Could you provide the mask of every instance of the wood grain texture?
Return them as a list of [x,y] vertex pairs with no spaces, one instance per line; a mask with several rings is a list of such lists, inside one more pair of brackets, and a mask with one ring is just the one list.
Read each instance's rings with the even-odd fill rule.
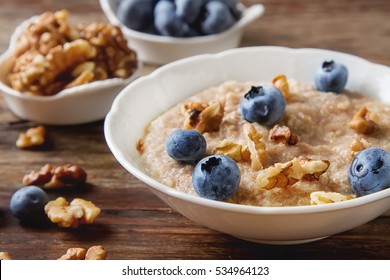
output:
[[[106,248],[109,259],[390,259],[390,216],[382,216],[373,221],[346,232],[313,243],[287,246],[260,245],[240,240],[197,225],[170,208],[149,191],[146,186],[123,169],[109,151],[103,136],[103,121],[77,126],[46,126],[52,145],[44,150],[27,151],[16,148],[15,142],[19,134],[35,124],[18,120],[8,109],[0,96],[0,251],[7,251],[14,259],[57,259],[70,247],[87,247],[100,244]],[[264,16],[248,27],[243,36],[242,46],[277,45],[299,48],[304,47],[324,48],[350,53],[380,64],[390,65],[390,0],[332,0],[328,1],[314,0],[266,0],[262,1],[242,0],[244,4],[264,3],[266,10]],[[76,229],[62,229],[52,225],[42,228],[23,227],[9,212],[8,206],[11,195],[20,187],[23,175],[31,170],[35,170],[47,163],[58,165],[69,163],[79,164],[87,170],[89,185],[84,188],[48,192],[51,199],[61,195],[70,198],[81,197],[92,201],[102,209],[102,213],[94,224]],[[19,0],[2,0],[0,12],[0,52],[4,51],[15,26],[25,19],[48,10],[54,11],[63,8],[70,10],[74,22],[105,21],[97,0],[76,1],[44,0],[37,1]],[[147,65],[143,74],[151,72],[154,68]]]

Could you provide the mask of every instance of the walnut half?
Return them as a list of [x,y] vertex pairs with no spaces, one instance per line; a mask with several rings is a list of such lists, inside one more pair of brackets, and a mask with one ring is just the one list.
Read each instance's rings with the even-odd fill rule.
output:
[[215,148],[214,153],[217,154],[222,154],[228,156],[237,162],[241,162],[245,161],[250,162],[250,152],[248,149],[248,147],[240,144],[235,143],[226,139],[225,139]]
[[196,130],[201,133],[214,131],[218,131],[224,115],[224,108],[222,104],[218,102],[215,102],[208,105],[197,103],[191,103],[183,105],[183,110],[185,118],[184,125],[184,129],[192,129]]
[[370,134],[378,130],[379,129],[379,125],[368,117],[369,111],[364,105],[354,116],[349,124],[349,127],[355,130],[357,133],[362,134]]
[[66,186],[70,186],[85,185],[87,178],[87,174],[80,166],[76,165],[67,164],[62,166],[55,167],[49,164],[47,164],[38,171],[32,171],[28,174],[23,177],[22,184],[26,186],[29,185],[36,185],[41,187],[45,189],[60,188]]
[[316,191],[317,192],[312,192],[310,195],[311,200],[310,203],[312,205],[316,205],[333,203],[338,202],[349,200],[354,198],[354,196],[347,196],[336,192],[332,192]]
[[60,197],[53,201],[49,201],[45,206],[45,211],[50,220],[54,223],[57,223],[58,226],[67,228],[70,227],[75,228],[82,224],[91,224],[100,213],[101,212],[100,208],[96,207],[92,202],[88,201],[78,198],[74,199],[70,204],[62,197]]
[[290,95],[289,84],[288,84],[286,76],[282,74],[279,74],[273,78],[272,83],[275,87],[281,91],[287,101]]
[[65,254],[59,258],[57,259],[60,260],[105,260],[107,256],[107,254],[103,246],[99,245],[97,246],[93,246],[91,247],[87,250],[83,248],[69,248]]
[[318,180],[321,175],[326,172],[330,164],[330,162],[326,160],[314,160],[307,158],[299,157],[301,158],[295,158],[292,160],[285,163],[277,163],[270,167],[259,172],[256,179],[256,182],[259,187],[268,190],[278,187],[278,188],[282,188],[293,185],[299,181],[314,181]]
[[267,160],[268,154],[267,156],[266,146],[261,140],[263,137],[263,135],[257,131],[253,125],[249,123],[245,123],[243,127],[243,131],[246,139],[248,150],[249,148],[250,155],[251,167],[255,170],[261,170],[265,164]]
[[21,133],[18,138],[16,142],[16,146],[23,149],[28,148],[39,146],[43,145],[45,142],[45,137],[46,133],[45,128],[44,126],[36,126],[38,127],[29,128],[25,133]]
[[269,139],[277,143],[281,143],[289,145],[296,145],[299,139],[297,135],[290,130],[291,129],[286,126],[282,126],[276,125],[269,131]]
[[12,257],[7,253],[9,252],[0,252],[0,260],[13,260]]

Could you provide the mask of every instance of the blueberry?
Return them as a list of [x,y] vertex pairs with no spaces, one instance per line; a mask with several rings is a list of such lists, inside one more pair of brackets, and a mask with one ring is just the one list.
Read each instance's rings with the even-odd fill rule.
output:
[[247,92],[241,102],[240,107],[241,113],[245,120],[249,122],[256,122],[262,125],[271,126],[281,119],[285,111],[286,106],[286,102],[284,96],[276,87],[272,86],[264,85],[265,86],[252,87],[248,93]]
[[119,4],[117,9],[116,14],[119,20],[126,26],[131,29],[141,31],[149,27],[152,22],[153,14],[154,0],[122,0]]
[[315,75],[315,83],[318,90],[324,92],[330,92],[341,93],[344,89],[347,82],[348,76],[348,70],[343,64],[332,61],[325,61],[322,65],[317,71]]
[[10,209],[13,215],[18,218],[21,222],[26,223],[33,223],[33,224],[41,222],[47,218],[44,211],[44,206],[48,203],[49,199],[46,193],[40,188],[36,186],[27,186],[21,188],[14,193],[11,198],[10,203]]
[[171,1],[167,0],[160,0],[156,5],[154,11],[154,25],[157,30],[161,35],[175,37],[181,37],[185,36],[189,29],[188,24],[181,19],[181,18],[176,15],[176,10],[175,3]]
[[226,5],[235,17],[238,18],[240,16],[240,12],[237,7],[238,1],[236,0],[205,0],[209,2],[212,1],[218,1]]
[[216,34],[225,31],[235,23],[235,19],[229,9],[226,5],[219,1],[209,1],[204,5],[205,11],[204,19],[201,23],[201,28],[203,33],[208,35],[211,34]]
[[174,159],[180,162],[189,163],[195,162],[203,157],[205,153],[207,145],[206,141],[203,135],[197,131],[193,130],[177,130],[170,134],[166,142],[166,150],[169,156]]
[[197,194],[202,197],[219,201],[224,200],[232,196],[239,186],[240,182],[240,172],[239,168],[234,160],[227,156],[221,155],[214,155],[202,159],[195,167],[192,177],[192,184]]
[[353,160],[348,175],[348,180],[353,190],[357,196],[362,196],[383,190],[390,187],[390,153],[387,151],[377,147],[373,147],[364,150],[358,153]]
[[176,8],[176,15],[184,21],[188,23],[193,23],[200,13],[203,4],[204,4],[205,0],[175,0]]

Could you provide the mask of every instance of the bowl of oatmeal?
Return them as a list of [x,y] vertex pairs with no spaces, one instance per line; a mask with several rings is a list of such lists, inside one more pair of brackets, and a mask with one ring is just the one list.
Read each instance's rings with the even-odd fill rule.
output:
[[[136,81],[124,89],[116,99],[105,121],[105,137],[114,156],[129,172],[142,181],[161,199],[178,212],[201,225],[239,238],[256,242],[274,244],[295,244],[313,241],[351,229],[377,217],[390,210],[390,188],[357,198],[348,182],[349,167],[355,155],[367,148],[375,146],[389,151],[390,121],[390,99],[387,93],[390,86],[390,67],[375,64],[358,57],[333,51],[317,49],[292,49],[281,47],[252,47],[231,50],[217,54],[201,55],[181,60],[162,67],[151,74]],[[233,195],[222,201],[199,197],[192,184],[192,175],[196,164],[185,164],[175,161],[166,153],[166,141],[172,131],[185,128],[189,125],[202,132],[207,144],[206,155],[221,154],[229,156],[236,161],[241,173],[240,185]],[[275,85],[283,89],[288,88],[285,114],[275,125],[268,127],[243,120],[238,105],[249,89],[260,85]],[[348,68],[349,76],[344,92],[340,94],[319,92],[314,87],[315,70],[326,60],[334,60],[342,63]],[[350,124],[364,106],[369,112],[370,120],[379,126],[379,131],[369,135],[361,134]],[[198,110],[196,116],[202,115],[205,111],[214,116],[222,115],[216,130],[206,131],[207,124],[191,123],[194,109]]]
[[10,40],[9,47],[0,57],[0,89],[9,108],[17,117],[45,124],[60,125],[70,125],[91,122],[104,118],[117,94],[126,86],[135,79],[141,66],[134,51],[128,48],[126,40],[118,27],[104,23],[96,23],[72,25],[68,23],[69,13],[66,9],[55,12],[47,12],[24,21],[15,30]]

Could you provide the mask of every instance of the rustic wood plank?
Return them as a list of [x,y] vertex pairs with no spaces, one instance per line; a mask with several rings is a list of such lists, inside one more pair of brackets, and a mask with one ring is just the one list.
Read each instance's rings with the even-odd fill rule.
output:
[[[111,154],[105,142],[103,132],[103,121],[77,126],[46,126],[52,145],[42,150],[27,151],[16,148],[15,143],[19,133],[35,124],[18,120],[8,109],[2,97],[0,99],[0,251],[7,251],[16,259],[57,259],[69,248],[77,246],[87,247],[101,243],[107,248],[109,259],[388,259],[390,255],[390,216],[384,216],[349,231],[313,243],[288,246],[261,245],[240,240],[200,226],[177,213],[151,193],[144,184],[125,171]],[[281,0],[242,0],[244,4],[264,3],[266,10],[265,15],[246,29],[241,46],[278,45],[298,48],[303,47],[324,48],[351,53],[381,64],[390,65],[389,39],[390,33],[389,17],[390,5],[389,0],[333,0],[329,1]],[[42,228],[32,228],[21,226],[8,210],[8,205],[11,194],[20,187],[22,176],[31,170],[36,170],[46,163],[63,164],[68,162],[79,164],[87,170],[89,186],[83,188],[49,192],[51,199],[61,195],[68,198],[81,197],[91,200],[102,208],[102,214],[94,224],[76,229],[62,229],[52,225]],[[72,20],[85,22],[106,20],[96,0],[76,1],[42,0],[38,1],[16,0],[2,0],[0,12],[0,52],[5,51],[12,31],[22,20],[47,10],[70,9]],[[147,65],[142,74],[149,73],[155,68]]]

